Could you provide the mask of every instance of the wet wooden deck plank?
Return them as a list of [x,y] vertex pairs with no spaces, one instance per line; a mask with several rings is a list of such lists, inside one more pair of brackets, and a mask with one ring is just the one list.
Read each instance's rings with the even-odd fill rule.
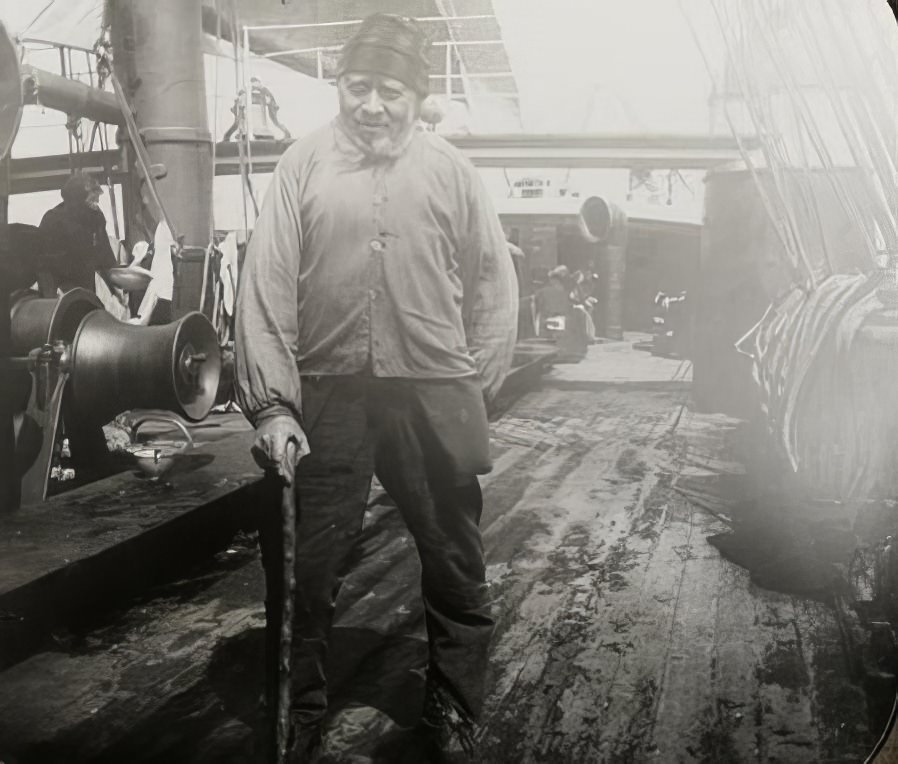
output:
[[169,480],[155,481],[143,479],[129,470],[51,498],[43,503],[0,516],[0,598],[42,576],[55,573],[72,563],[93,557],[181,516],[187,508],[211,504],[260,478],[259,470],[246,458],[250,433],[246,431],[199,447],[188,457],[196,460],[197,468],[183,471]]
[[[177,535],[176,529],[206,520],[203,508],[216,507],[225,499],[258,482],[262,474],[247,456],[253,432],[239,412],[191,425],[197,445],[168,476],[158,481],[142,479],[123,459],[121,472],[49,498],[46,502],[0,516],[0,612],[27,616],[29,602],[40,600],[48,591],[57,599],[84,600],[84,591],[68,591],[64,581],[84,577],[89,568],[114,575],[115,565],[130,557],[141,557],[141,553],[166,549],[166,535]],[[502,394],[512,396],[514,388],[533,384],[555,355],[552,347],[521,343],[515,350],[520,363],[511,371]],[[141,433],[169,432],[171,426],[151,420]],[[168,412],[142,412],[170,417]],[[103,570],[103,560],[115,560]]]
[[[236,642],[251,642],[251,663],[261,659],[264,591],[254,542],[220,555],[215,564],[195,577],[174,584],[118,614],[114,622],[96,629],[81,637],[60,633],[57,649],[35,655],[0,673],[0,753],[12,750],[26,762],[129,761],[163,759],[189,761],[198,743],[197,732],[210,725],[214,728],[256,712],[261,683],[259,673],[234,671],[228,656]],[[184,724],[191,715],[205,717],[205,724]]]
[[[719,522],[686,502],[667,486],[671,476],[704,464],[704,455],[674,442],[671,462],[656,453],[669,418],[645,419],[647,400],[641,396],[638,416],[626,411],[622,401],[609,401],[623,438],[602,440],[601,448],[617,454],[644,443],[638,452],[649,467],[647,480],[627,490],[618,485],[611,494],[577,485],[577,471],[569,473],[560,490],[524,499],[510,514],[526,509],[529,499],[550,508],[586,506],[589,496],[602,499],[602,510],[588,517],[555,514],[553,521],[555,552],[534,555],[567,571],[580,570],[581,576],[560,580],[552,564],[512,572],[519,590],[527,577],[535,583],[522,597],[509,596],[512,618],[521,618],[501,636],[494,648],[500,675],[485,738],[485,761],[507,750],[518,761],[735,761],[771,757],[783,761],[856,761],[870,743],[870,731],[864,729],[863,701],[855,693],[853,710],[820,694],[835,681],[850,695],[859,691],[844,675],[832,676],[834,657],[841,648],[838,627],[831,611],[819,603],[801,601],[752,587],[745,572],[722,559],[704,538],[723,529]],[[733,463],[720,451],[728,434],[724,425],[715,444],[712,429],[726,424],[712,418],[709,426],[691,434],[702,450],[716,451],[717,466]],[[600,474],[608,475],[608,454],[592,453],[582,461],[601,465]],[[854,730],[837,741],[832,727]],[[535,487],[546,475],[535,474]]]
[[[807,691],[807,681],[796,681],[805,664],[797,637],[814,633],[811,624],[795,622],[792,598],[754,589],[746,572],[723,560],[704,538],[723,529],[721,523],[674,493],[670,498],[673,508],[671,522],[690,525],[690,542],[679,550],[683,559],[677,606],[679,611],[669,638],[670,659],[666,665],[650,744],[664,760],[737,760],[774,757],[789,761],[815,761],[820,754],[812,712],[813,699]],[[727,466],[738,471],[739,466],[726,458],[725,434],[732,428],[723,417],[702,417],[686,411],[677,428],[687,447],[678,451],[676,475],[719,472]],[[810,606],[821,619],[828,610],[815,602]],[[773,654],[780,661],[775,668],[764,663]],[[836,632],[837,627],[830,617],[827,627]]]
[[0,519],[0,667],[14,663],[43,646],[54,629],[82,621],[92,613],[119,604],[157,582],[178,573],[223,547],[245,520],[245,506],[253,504],[253,493],[262,475],[247,458],[250,431],[243,429],[213,443],[205,443],[187,458],[189,469],[170,476],[170,482],[145,480],[128,471],[49,499],[45,504],[19,510]]
[[[553,481],[534,479],[534,494],[523,501],[554,506],[553,537],[535,557],[542,564],[528,571],[521,570],[513,588],[522,589],[529,578],[533,585],[518,602],[513,595],[508,598],[508,619],[522,618],[496,645],[497,657],[506,652],[513,660],[513,683],[500,691],[508,719],[498,707],[486,727],[497,752],[510,744],[521,761],[558,761],[593,755],[622,755],[637,739],[632,725],[639,724],[640,710],[653,683],[644,668],[652,663],[644,653],[659,645],[667,623],[654,598],[670,597],[671,573],[666,565],[663,586],[650,587],[642,595],[629,592],[628,572],[645,567],[640,560],[652,543],[647,537],[634,544],[632,533],[649,531],[633,513],[653,478],[650,466],[641,460],[638,448],[663,431],[670,419],[670,402],[654,410],[647,404],[610,428],[606,420],[621,417],[620,401],[605,397],[594,410],[579,399],[593,444],[574,469],[557,485],[551,496],[541,495]],[[635,673],[621,658],[632,646],[627,633],[639,622],[656,636],[641,648],[644,662]],[[505,726],[524,711],[527,715],[524,736],[514,737]],[[651,602],[641,607],[639,599],[647,597]],[[619,722],[623,727],[619,732],[611,729]],[[518,643],[518,632],[527,644]]]
[[[837,623],[824,605],[756,589],[745,572],[722,559],[704,538],[724,525],[676,491],[676,478],[741,469],[728,449],[732,420],[691,414],[685,386],[649,389],[638,378],[632,388],[599,379],[596,388],[560,389],[550,379],[541,390],[524,396],[494,426],[495,469],[485,480],[484,536],[490,581],[498,599],[499,621],[492,654],[491,687],[479,755],[482,762],[577,762],[855,761],[871,736],[858,715],[844,717],[849,703],[864,705],[842,664]],[[243,574],[254,579],[239,598],[204,606],[196,599],[148,604],[154,626],[136,619],[122,633],[132,646],[131,659],[110,663],[108,644],[34,657],[29,671],[0,674],[0,731],[20,731],[26,718],[32,744],[54,738],[105,752],[102,760],[237,761],[245,754],[253,717],[246,705],[256,683],[235,681],[212,658],[226,645],[259,638],[259,567],[250,566],[207,590],[226,593]],[[424,662],[421,608],[416,596],[418,569],[413,548],[394,510],[377,502],[370,508],[360,567],[346,580],[334,648],[343,654],[336,703],[352,701],[390,707],[375,697],[380,676],[408,710],[420,700],[412,672]],[[373,714],[369,726],[351,727],[339,714],[331,730],[336,750],[369,757],[385,724]],[[27,692],[39,673],[58,698],[51,703]],[[154,645],[147,653],[162,662],[151,666],[136,653],[141,644]],[[252,649],[233,657],[233,668],[252,664]],[[109,731],[90,744],[83,740],[99,724]],[[607,372],[624,377],[622,352]],[[651,370],[658,377],[681,372],[671,365]],[[127,692],[150,695],[141,707]],[[91,702],[99,697],[106,701],[95,714]]]

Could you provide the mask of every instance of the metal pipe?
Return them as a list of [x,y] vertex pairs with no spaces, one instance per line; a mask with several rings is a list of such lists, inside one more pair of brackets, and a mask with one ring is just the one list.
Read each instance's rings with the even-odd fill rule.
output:
[[[317,52],[336,51],[341,51],[344,45],[326,45],[322,46],[318,46],[276,51],[257,55],[262,58],[271,58],[280,56],[302,54]],[[477,46],[481,45],[503,45],[505,41],[499,40],[443,40],[441,41],[435,41],[430,44],[434,47]]]
[[252,173],[252,162],[251,145],[253,133],[252,115],[251,82],[249,70],[251,53],[250,49],[249,34],[248,28],[244,27],[242,68],[243,84],[244,110],[244,136],[243,140],[246,142],[247,172]]
[[447,45],[445,52],[445,70],[446,74],[445,83],[445,94],[447,98],[451,98],[453,85],[451,77],[452,73],[452,47]]
[[[15,468],[15,457],[13,371],[11,363],[11,338],[9,302],[9,290],[5,287],[0,287],[0,514],[18,508],[20,501],[19,477]],[[12,275],[5,272],[4,263],[11,262],[12,258],[7,256],[9,247],[7,223],[7,197],[3,193],[0,197],[0,280],[4,285],[12,282]]]
[[[112,37],[116,73],[135,112],[135,119],[151,160],[159,195],[185,248],[203,253],[212,239],[212,212],[213,146],[208,124],[203,56],[202,0],[159,0],[149,3],[138,0],[113,0]],[[202,261],[178,259],[175,264],[173,312],[176,318],[199,307],[202,278]],[[140,199],[138,188],[132,197]]]
[[627,215],[617,206],[598,197],[590,197],[580,206],[579,221],[581,232],[586,240],[601,245],[598,257],[599,283],[599,332],[605,337],[618,340],[623,338],[623,310],[624,282],[626,273]]
[[601,335],[607,338],[618,340],[623,339],[624,292],[626,269],[626,246],[607,243],[602,247],[603,251],[599,257],[599,272],[600,312],[599,321]]
[[[275,30],[287,30],[311,28],[321,28],[356,25],[362,23],[362,18],[353,20],[344,20],[328,22],[311,22],[307,23],[247,26],[243,28],[246,30],[252,31]],[[480,14],[478,15],[450,16],[437,16],[419,17],[414,20],[418,22],[439,22],[496,19],[495,14]]]
[[124,118],[119,108],[114,94],[103,91],[85,84],[26,64],[22,64],[23,102],[27,104],[39,104],[48,108],[99,122],[124,125]]
[[91,54],[93,54],[93,50],[85,47],[72,44],[66,44],[62,47],[58,41],[53,41],[40,38],[30,37],[17,38],[20,43],[27,44],[47,45],[53,48],[66,47],[75,50]]
[[9,301],[9,287],[15,278],[8,221],[8,196],[10,165],[7,154],[15,138],[21,115],[21,77],[16,49],[0,20],[0,91],[6,104],[0,123],[0,513],[18,508],[20,501],[20,486],[18,472],[15,468],[14,395]]
[[509,71],[503,72],[467,73],[459,74],[452,73],[447,75],[437,74],[429,74],[430,79],[493,79],[510,78],[514,76],[514,72]]

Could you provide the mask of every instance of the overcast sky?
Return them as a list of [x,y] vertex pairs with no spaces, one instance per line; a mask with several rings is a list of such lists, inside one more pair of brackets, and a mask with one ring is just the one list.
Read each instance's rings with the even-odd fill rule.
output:
[[521,95],[524,129],[529,132],[583,132],[707,133],[708,129],[707,101],[711,83],[676,0],[493,0]]
[[[706,132],[708,128],[707,105],[709,81],[676,0],[493,0],[521,95],[524,129],[531,132]],[[90,46],[97,33],[102,6],[98,0],[68,0],[56,3],[36,21],[28,32]],[[15,32],[21,32],[46,4],[45,0],[0,0],[0,15]]]
[[[708,13],[709,0],[492,0],[520,94],[523,131],[533,133],[707,134],[711,128],[709,111],[710,79],[680,6],[685,6],[693,13]],[[102,0],[57,0],[33,25],[28,34],[88,45],[95,39],[102,10]],[[14,152],[20,156],[68,148],[62,115],[29,108]],[[326,86],[312,82],[302,98],[281,98],[281,116],[297,136],[311,128],[307,121],[324,122],[336,109],[336,101]],[[47,4],[47,0],[0,0],[0,18],[8,22],[11,32],[22,32]],[[233,98],[233,74],[228,63],[224,62],[217,104],[211,124],[219,135],[230,118],[229,108]],[[859,13],[873,13],[896,34],[886,0],[857,0]],[[284,78],[274,70],[264,72],[265,82],[277,93],[295,91],[295,75],[285,70]],[[720,37],[709,16],[691,18],[705,43]],[[512,129],[506,119],[500,124],[483,126],[487,131]],[[320,93],[311,89],[312,84],[325,89]],[[719,66],[723,59],[721,51],[715,63]]]

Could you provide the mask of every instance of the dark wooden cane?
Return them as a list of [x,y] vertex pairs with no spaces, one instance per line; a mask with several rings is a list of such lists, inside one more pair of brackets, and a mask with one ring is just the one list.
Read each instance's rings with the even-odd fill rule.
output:
[[283,485],[281,495],[281,509],[283,552],[282,582],[283,590],[280,625],[278,664],[278,686],[276,732],[276,764],[285,764],[290,733],[292,647],[295,592],[296,514],[294,485]]

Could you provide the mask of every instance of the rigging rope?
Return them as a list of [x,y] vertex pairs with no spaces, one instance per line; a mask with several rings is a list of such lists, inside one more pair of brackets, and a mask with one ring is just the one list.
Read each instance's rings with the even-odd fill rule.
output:
[[895,157],[898,56],[894,39],[888,39],[890,28],[878,28],[874,22],[876,0],[865,0],[848,6],[831,0],[753,0],[680,0],[680,5],[719,98],[719,112],[740,144],[744,117],[759,145],[756,154],[739,148],[799,285],[804,280],[814,290],[822,279],[838,270],[838,254],[825,239],[819,193],[826,187],[859,234],[871,270],[883,247],[893,253],[898,245],[898,162]]
[[[235,0],[229,0],[229,12],[231,25],[235,82],[235,91],[239,94],[241,87],[239,52],[237,13]],[[247,196],[245,187],[247,171],[244,162],[243,149],[238,134],[238,146],[241,180],[241,189],[243,206],[244,234],[248,239],[249,231]]]

